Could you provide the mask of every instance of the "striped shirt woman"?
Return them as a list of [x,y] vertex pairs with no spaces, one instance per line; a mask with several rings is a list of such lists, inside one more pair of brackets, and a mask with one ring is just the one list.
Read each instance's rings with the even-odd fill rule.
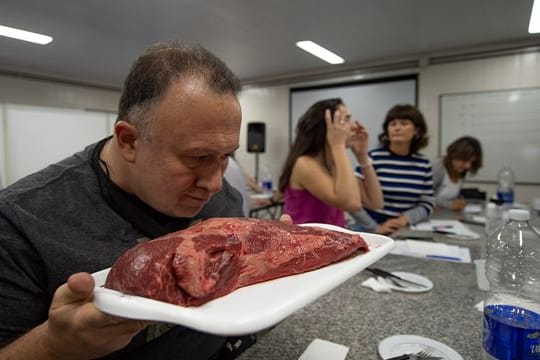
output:
[[379,210],[367,210],[368,214],[378,223],[382,223],[388,219],[404,215],[408,217],[410,225],[427,220],[433,211],[434,205],[432,170],[431,162],[421,154],[416,153],[405,156],[394,154],[385,148],[378,148],[369,152],[371,158],[383,192],[384,200],[384,207]]
[[[380,147],[369,152],[376,173],[380,183],[384,198],[384,205],[382,209],[366,208],[351,214],[356,220],[355,229],[359,230],[376,232],[382,234],[389,234],[402,228],[428,219],[434,207],[432,164],[428,159],[418,153],[418,150],[426,146],[428,142],[427,127],[423,116],[417,108],[408,104],[406,105],[397,105],[390,109],[382,126],[383,131],[379,136]],[[356,168],[356,174],[361,173],[362,165]]]

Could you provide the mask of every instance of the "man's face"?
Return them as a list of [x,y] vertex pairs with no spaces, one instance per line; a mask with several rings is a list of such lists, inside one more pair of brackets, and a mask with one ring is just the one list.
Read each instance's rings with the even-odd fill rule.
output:
[[208,89],[204,83],[196,79],[184,80],[172,84],[161,102],[155,105],[151,114],[150,141],[145,141],[139,136],[135,142],[135,156],[130,168],[129,182],[131,190],[143,201],[163,214],[175,217],[191,217],[197,214],[213,195],[221,189],[223,176],[227,163],[227,156],[233,153],[239,146],[239,135],[241,120],[241,110],[237,98],[232,95],[219,95]]

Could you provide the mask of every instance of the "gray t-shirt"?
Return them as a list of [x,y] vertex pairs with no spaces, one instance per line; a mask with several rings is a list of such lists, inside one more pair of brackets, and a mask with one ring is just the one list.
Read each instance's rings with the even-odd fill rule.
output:
[[[138,207],[136,198],[113,209],[107,195],[111,188],[102,182],[104,175],[92,161],[105,142],[105,139],[62,161],[24,178],[0,192],[0,348],[46,320],[54,292],[72,274],[78,272],[94,272],[110,267],[123,252],[151,236],[152,232],[145,231],[148,227],[138,228],[127,220],[134,218],[122,213],[139,207],[136,218],[144,223],[145,217],[151,219],[150,224],[160,224],[164,221],[161,217],[155,221],[155,214],[148,214],[143,205]],[[207,359],[224,345],[226,339],[194,331],[178,326],[157,324],[144,330],[136,336],[127,348],[109,357],[130,359],[165,358],[192,359]],[[197,218],[220,217],[242,217],[240,194],[224,181],[223,189],[206,205]],[[125,202],[123,196],[134,197],[117,189],[113,189],[115,202]],[[189,225],[191,218],[177,223],[169,221],[178,230]]]
[[445,208],[451,208],[452,201],[456,199],[460,196],[460,191],[462,186],[463,180],[460,178],[457,182],[453,182],[450,178],[448,172],[445,167],[443,158],[438,158],[432,162],[433,166],[433,182],[435,197],[435,202],[437,206]]

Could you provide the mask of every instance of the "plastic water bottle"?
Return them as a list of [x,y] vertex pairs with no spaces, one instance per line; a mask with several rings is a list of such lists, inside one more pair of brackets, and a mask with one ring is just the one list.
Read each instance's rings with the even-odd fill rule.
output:
[[498,199],[503,202],[503,205],[512,205],[514,202],[514,174],[509,166],[505,166],[499,170],[497,178],[498,179],[497,194]]
[[486,237],[490,236],[494,233],[504,224],[503,215],[503,209],[499,206],[493,202],[489,202],[486,206],[485,215],[486,215],[485,230]]
[[[505,221],[503,214],[503,210],[501,206],[493,202],[488,202],[485,209],[485,215],[486,219],[485,226],[485,231],[486,239],[495,233],[500,227],[504,225]],[[481,259],[485,259],[486,254],[487,250],[487,241],[481,249],[480,254]]]
[[487,274],[491,289],[488,297],[484,302],[484,324],[482,353],[484,359],[511,360],[511,359],[540,360],[540,235],[528,224],[529,216],[528,210],[512,209],[509,212],[509,222],[500,228],[488,240],[488,250],[486,266]]
[[262,180],[261,185],[265,193],[266,192],[272,192],[273,190],[273,185],[272,176],[267,166],[263,166]]

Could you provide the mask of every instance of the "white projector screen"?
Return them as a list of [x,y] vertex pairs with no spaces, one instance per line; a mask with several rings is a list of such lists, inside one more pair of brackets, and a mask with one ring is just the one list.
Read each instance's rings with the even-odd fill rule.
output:
[[417,75],[403,76],[327,86],[296,88],[291,89],[290,139],[292,144],[296,127],[299,118],[314,102],[325,99],[340,97],[349,108],[352,115],[352,119],[360,121],[369,130],[370,142],[369,150],[375,148],[378,144],[378,134],[382,132],[382,124],[389,109],[397,104],[417,105]]

